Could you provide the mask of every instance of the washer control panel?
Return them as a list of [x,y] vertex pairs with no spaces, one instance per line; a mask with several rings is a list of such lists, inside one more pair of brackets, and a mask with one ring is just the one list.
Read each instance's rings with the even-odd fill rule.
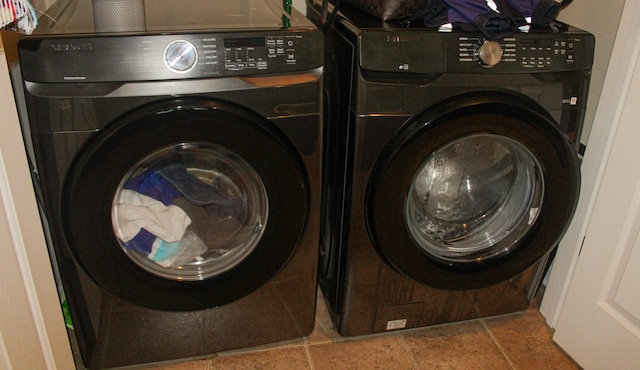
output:
[[76,82],[142,81],[239,76],[284,73],[313,69],[322,66],[322,34],[315,28],[296,30],[279,30],[259,32],[231,32],[195,34],[121,35],[99,37],[27,38],[21,41],[19,47],[20,57],[26,67],[23,73],[25,80],[35,82]]
[[302,37],[292,36],[268,36],[263,38],[227,38],[223,39],[223,53],[224,69],[228,71],[267,70],[274,65],[295,66],[298,62],[300,52],[299,47],[303,42]]

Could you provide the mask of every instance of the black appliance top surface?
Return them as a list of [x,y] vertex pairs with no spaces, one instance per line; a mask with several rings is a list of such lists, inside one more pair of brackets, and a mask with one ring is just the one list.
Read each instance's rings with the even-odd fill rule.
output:
[[[470,73],[536,73],[559,72],[591,69],[593,62],[595,38],[588,32],[557,21],[549,28],[533,27],[527,32],[519,32],[499,40],[489,40],[478,31],[456,28],[447,32],[425,27],[423,22],[419,20],[411,23],[385,22],[343,3],[333,23],[334,28],[357,47],[360,68],[364,70],[390,73],[413,74]],[[308,0],[313,5],[310,17],[317,17],[321,11],[316,1]]]
[[[38,83],[80,83],[176,80],[288,73],[312,70],[322,66],[322,34],[315,25],[302,14],[291,8],[291,15],[286,14],[283,0],[98,0],[59,0],[47,11],[35,33],[19,40],[18,51],[24,80]],[[126,6],[113,8],[114,4]]]
[[[430,33],[449,33],[448,31],[440,31],[436,29],[426,27],[421,19],[410,22],[392,21],[385,22],[379,19],[349,5],[349,4],[341,4],[336,18],[335,23],[346,25],[347,29],[354,33],[378,31],[382,32],[395,31],[414,31]],[[576,27],[560,22],[554,22],[552,26],[547,28],[532,26],[529,31],[516,34],[516,36],[523,36],[541,34],[570,33],[580,33],[587,34],[589,33]],[[459,27],[450,33],[478,33],[480,32],[474,32],[472,26],[469,25],[468,29],[463,29]],[[318,0],[309,0],[317,10],[319,8]]]
[[60,35],[123,32],[154,33],[213,31],[242,30],[270,30],[287,28],[296,29],[313,27],[312,23],[301,14],[293,9],[290,16],[286,16],[282,0],[240,0],[236,1],[222,0],[124,0],[120,1],[88,0],[58,0],[40,19],[40,24],[34,35]]

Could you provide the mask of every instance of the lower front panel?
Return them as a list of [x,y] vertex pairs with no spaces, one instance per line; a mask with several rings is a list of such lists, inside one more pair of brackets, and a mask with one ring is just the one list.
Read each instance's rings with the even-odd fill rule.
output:
[[[84,320],[84,325],[90,325],[91,330],[83,330],[84,338],[75,335],[81,331],[69,331],[81,352],[82,361],[87,368],[98,369],[156,362],[189,357],[209,355],[218,352],[293,339],[305,336],[313,331],[315,316],[315,269],[308,269],[304,272],[291,266],[284,269],[278,277],[244,298],[226,305],[198,311],[176,312],[153,310],[131,304],[99,288],[83,272],[78,273],[83,290],[83,296],[90,321]],[[293,260],[308,259],[311,255],[306,252]],[[75,304],[74,297],[68,297],[70,304]],[[74,325],[82,325],[74,316]],[[88,335],[92,330],[96,336]]]
[[[523,311],[529,307],[539,285],[545,262],[542,260],[524,272],[503,283],[479,289],[461,291],[436,289],[418,283],[400,274],[380,261],[374,279],[359,279],[349,272],[345,287],[338,299],[339,312],[332,312],[337,330],[344,336],[353,336],[384,332],[395,330],[429,326]],[[333,307],[335,302],[330,302],[329,306]]]

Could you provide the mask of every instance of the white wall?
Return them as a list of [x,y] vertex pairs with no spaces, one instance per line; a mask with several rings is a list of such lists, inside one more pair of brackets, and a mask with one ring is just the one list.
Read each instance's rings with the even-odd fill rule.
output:
[[590,32],[595,35],[596,41],[596,48],[587,113],[585,121],[585,130],[583,131],[582,142],[588,144],[588,137],[590,133],[597,104],[599,100],[605,76],[612,50],[619,22],[625,2],[624,0],[609,1],[595,0],[576,0],[563,10],[562,10],[558,18],[560,20]]
[[294,8],[295,8],[304,14],[305,14],[306,5],[305,4],[305,0],[293,0],[293,4]]
[[0,369],[70,369],[75,368],[61,311],[43,232],[41,226],[23,144],[3,48],[0,40],[0,127],[2,131],[0,138],[0,239],[0,314]]

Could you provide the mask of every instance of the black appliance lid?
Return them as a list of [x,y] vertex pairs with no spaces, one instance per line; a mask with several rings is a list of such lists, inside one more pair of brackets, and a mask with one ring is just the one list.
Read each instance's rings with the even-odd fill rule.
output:
[[286,28],[305,29],[312,28],[313,24],[293,8],[290,16],[285,12],[282,0],[242,0],[238,1],[218,0],[97,0],[58,0],[40,19],[40,24],[34,35],[79,34],[113,32],[132,32],[157,33],[208,30],[269,30]]
[[[453,31],[447,30],[440,31],[436,28],[426,27],[421,19],[409,22],[399,21],[383,21],[347,3],[341,3],[335,19],[333,23],[339,29],[345,29],[356,34],[381,32],[385,33],[403,31],[412,31],[432,33],[476,34],[480,35],[480,33],[470,25],[464,29],[457,27]],[[586,34],[587,32],[574,26],[556,20],[551,27],[543,27],[532,25],[527,32],[514,33],[513,37],[525,36],[531,34],[544,34],[581,33]],[[321,4],[316,0],[308,0],[307,2],[319,15],[321,12]],[[333,10],[333,5],[328,9]]]

